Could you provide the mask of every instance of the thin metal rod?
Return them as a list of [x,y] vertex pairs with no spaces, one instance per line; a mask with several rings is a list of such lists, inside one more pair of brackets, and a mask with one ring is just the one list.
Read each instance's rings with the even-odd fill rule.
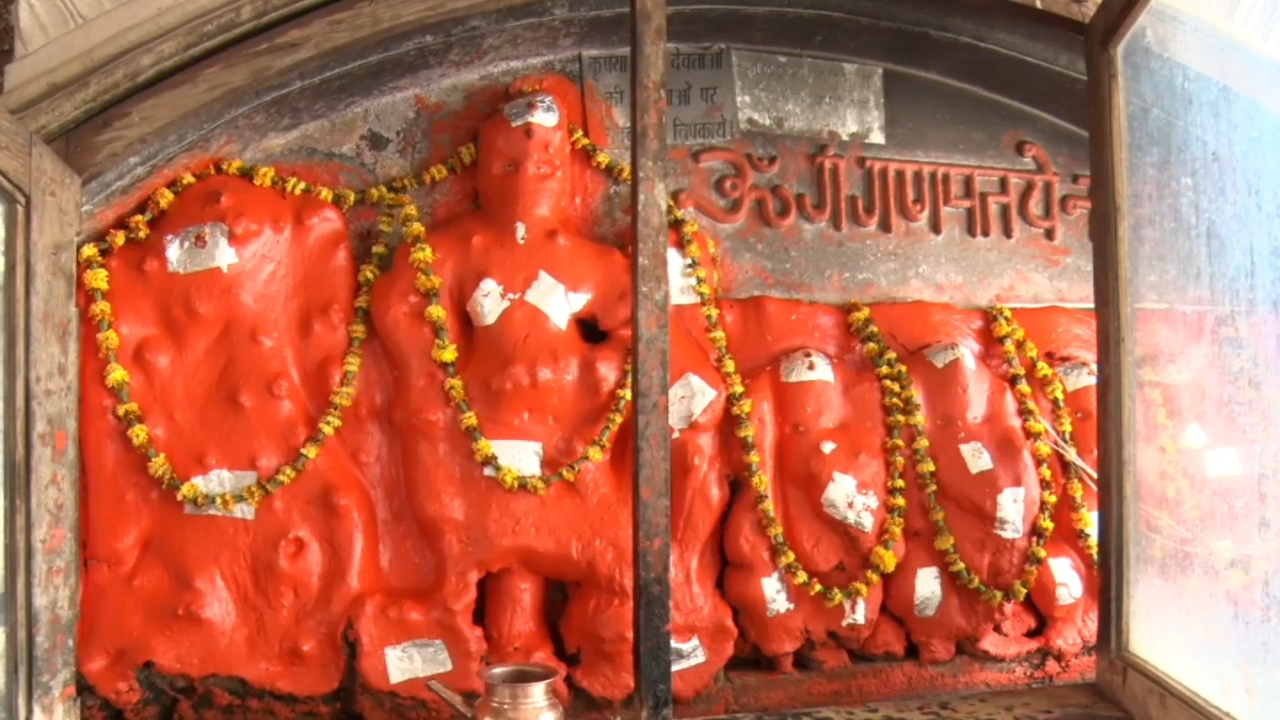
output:
[[634,406],[636,435],[634,489],[634,663],[636,682],[634,716],[643,720],[665,720],[673,717],[670,626],[671,608],[670,566],[671,526],[670,447],[667,406],[669,367],[667,247],[666,132],[665,84],[667,63],[666,32],[666,0],[632,0],[632,102],[633,232]]

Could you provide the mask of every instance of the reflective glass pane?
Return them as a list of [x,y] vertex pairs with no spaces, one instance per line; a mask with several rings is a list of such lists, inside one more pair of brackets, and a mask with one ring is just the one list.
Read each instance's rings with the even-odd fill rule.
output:
[[1124,134],[1126,192],[1123,209],[1130,252],[1128,270],[1138,386],[1129,389],[1136,410],[1135,465],[1130,481],[1126,580],[1129,650],[1237,720],[1272,720],[1280,707],[1280,539],[1276,523],[1280,497],[1280,200],[1280,88],[1280,69],[1265,47],[1275,34],[1275,3],[1156,1],[1121,47],[1119,57]]

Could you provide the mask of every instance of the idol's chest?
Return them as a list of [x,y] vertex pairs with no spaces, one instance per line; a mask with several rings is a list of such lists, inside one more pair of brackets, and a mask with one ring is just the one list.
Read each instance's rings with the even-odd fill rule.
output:
[[467,313],[476,328],[494,325],[504,318],[513,315],[528,317],[532,309],[534,317],[543,317],[561,331],[566,330],[574,316],[588,304],[592,295],[585,283],[575,281],[570,273],[562,269],[556,271],[531,263],[519,267],[506,262],[500,266],[490,266],[472,276],[465,291]]

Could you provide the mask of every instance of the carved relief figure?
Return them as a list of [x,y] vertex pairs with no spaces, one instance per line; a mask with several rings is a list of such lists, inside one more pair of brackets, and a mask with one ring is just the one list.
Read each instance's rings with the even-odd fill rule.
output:
[[[691,270],[679,249],[679,237],[672,231],[668,253],[668,271],[671,293],[669,422],[671,429],[672,543],[671,547],[672,593],[673,694],[677,700],[689,700],[710,686],[733,654],[737,632],[731,608],[717,588],[722,564],[721,539],[723,522],[730,495],[721,433],[727,416],[725,386],[715,362],[715,352],[706,337],[704,321]],[[702,259],[712,255],[703,239],[698,240]]]
[[[790,545],[800,563],[828,586],[842,588],[862,579],[886,518],[885,428],[878,382],[867,360],[849,352],[850,343],[843,342],[838,353],[809,346],[790,350],[748,380],[764,474],[772,479],[772,497]],[[850,663],[846,650],[858,650],[881,618],[882,588],[876,587],[864,598],[849,598],[830,608],[826,599],[796,588],[777,566],[777,551],[762,530],[755,494],[746,490],[735,497],[726,532],[726,550],[730,562],[725,591],[736,608],[745,637],[781,670],[790,671],[795,653],[803,649],[807,663],[830,669]],[[755,300],[750,303],[785,305],[804,319],[790,324],[814,329],[808,317],[821,311],[775,300]],[[782,342],[791,345],[802,340],[792,331]],[[902,655],[905,638],[887,653]]]
[[[120,363],[132,372],[130,411],[103,387],[104,362],[97,357],[94,325],[85,322],[81,417],[84,465],[83,529],[85,565],[79,652],[80,669],[99,692],[121,707],[141,698],[133,672],[148,660],[168,675],[240,677],[254,687],[303,697],[331,692],[338,686],[344,664],[341,637],[353,596],[376,580],[378,541],[372,502],[353,454],[335,437],[288,488],[254,508],[240,503],[226,512],[185,506],[147,474],[148,460],[132,447],[144,438],[124,432],[118,417],[141,409],[151,440],[164,451],[180,479],[195,479],[209,492],[236,491],[290,463],[313,432],[342,371],[356,284],[346,222],[337,208],[311,197],[289,197],[238,178],[214,177],[189,188],[155,224],[149,242],[124,246],[107,260]],[[357,407],[346,414],[347,423],[357,427],[366,419]]]
[[[936,470],[938,503],[944,508],[954,545],[970,570],[993,588],[1006,589],[1022,576],[1039,495],[1036,472],[998,348],[991,339],[982,313],[923,303],[875,306],[878,323],[906,365],[919,391]],[[937,545],[937,527],[925,507],[925,498],[917,482],[908,494],[908,552],[896,571],[886,579],[885,605],[903,622],[924,663],[950,660],[960,643],[973,646],[975,652],[1010,659],[1033,650],[1035,643],[1021,636],[1035,623],[1023,605],[992,607],[971,589],[960,587]]]
[[[477,462],[478,447],[459,427],[459,414],[446,398],[443,374],[431,355],[435,339],[405,246],[374,296],[374,323],[385,345],[395,379],[393,414],[409,501],[427,540],[427,551],[440,556],[441,584],[433,598],[459,625],[472,622],[480,580],[485,577],[484,628],[488,661],[538,661],[562,668],[543,609],[548,579],[566,583],[572,588],[560,630],[566,648],[580,659],[571,676],[580,687],[601,698],[621,699],[631,691],[631,500],[629,459],[615,449],[587,447],[606,419],[623,377],[630,336],[630,265],[623,252],[576,233],[571,166],[580,160],[571,152],[566,122],[581,122],[581,103],[567,78],[517,82],[513,87],[542,86],[536,94],[516,96],[480,128],[476,180],[480,208],[430,232],[450,334],[457,344],[457,373],[468,391],[471,411],[501,464],[524,475],[554,474],[571,467],[575,480],[552,483],[545,495],[508,491]],[[474,682],[476,658],[469,647],[448,647],[455,672],[444,678],[460,687]],[[380,654],[384,648],[362,646],[362,652]]]
[[[1043,637],[1046,646],[1059,657],[1069,657],[1094,644],[1097,637],[1098,579],[1093,560],[1081,545],[1081,533],[1070,491],[1066,486],[1067,462],[1059,452],[1053,459],[1059,501],[1054,514],[1055,534],[1046,546],[1048,557],[1031,592],[1031,599],[1047,621]],[[1097,418],[1096,325],[1092,313],[1052,308],[1017,311],[1017,320],[1030,338],[1039,348],[1041,356],[1060,376],[1064,392],[1062,400],[1071,422],[1071,439],[1082,465],[1097,471]],[[1098,515],[1096,480],[1083,469],[1077,468],[1082,495],[1079,499],[1095,530],[1084,533],[1095,538]],[[1053,421],[1055,410],[1053,401],[1041,390],[1036,396],[1045,420]]]

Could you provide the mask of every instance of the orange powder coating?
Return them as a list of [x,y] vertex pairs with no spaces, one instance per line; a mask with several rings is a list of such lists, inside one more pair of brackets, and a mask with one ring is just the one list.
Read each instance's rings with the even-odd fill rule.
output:
[[[80,668],[97,693],[121,708],[142,700],[135,671],[149,661],[165,676],[238,676],[257,689],[304,698],[330,695],[344,682],[344,630],[349,628],[360,687],[438,704],[420,681],[392,684],[385,648],[426,638],[445,642],[453,669],[438,678],[459,690],[479,690],[478,671],[484,662],[539,661],[563,668],[573,685],[602,700],[621,700],[632,692],[632,423],[625,422],[604,458],[542,496],[507,492],[483,473],[443,391],[423,299],[403,247],[373,294],[373,321],[356,404],[315,463],[247,520],[190,515],[150,479],[114,417],[89,328],[84,332],[83,399],[85,573]],[[122,358],[155,440],[184,478],[222,468],[268,474],[297,451],[336,382],[356,285],[347,223],[335,208],[233,179],[204,180],[179,198],[146,245],[126,247],[108,262]],[[537,444],[546,473],[576,458],[604,421],[630,345],[630,268],[627,256],[588,233],[591,208],[575,179],[602,176],[568,145],[565,121],[582,124],[581,102],[568,79],[549,76],[514,83],[517,89],[537,84],[563,108],[559,126],[513,125],[500,111],[480,126],[478,166],[467,174],[480,203],[429,229],[463,378],[487,438]],[[1046,566],[1030,599],[1047,624],[1041,637],[1025,637],[1038,621],[1031,607],[994,610],[941,571],[940,597],[931,613],[917,613],[919,571],[943,565],[910,471],[907,537],[898,545],[899,569],[859,607],[830,607],[791,588],[771,607],[762,584],[775,570],[749,494],[731,495],[730,478],[741,471],[719,376],[696,304],[672,307],[671,383],[699,388],[706,398],[672,432],[672,635],[677,644],[699,643],[706,660],[674,675],[678,699],[724,694],[714,680],[735,653],[762,654],[784,671],[797,659],[829,669],[848,668],[852,656],[903,658],[912,642],[926,664],[949,660],[959,649],[994,658],[1018,658],[1046,646],[1066,661],[1095,639],[1097,587],[1071,533],[1064,501],[1051,551],[1082,577],[1084,598],[1070,605],[1057,604],[1058,579]],[[884,422],[876,379],[838,309],[789,300],[721,300],[731,344],[756,405],[757,434],[789,541],[804,564],[832,585],[857,578],[885,518]],[[873,317],[909,369],[922,394],[944,504],[966,562],[995,586],[1006,587],[1021,571],[1039,491],[1002,356],[981,312],[913,302],[873,307]],[[169,274],[161,238],[209,221],[227,223],[239,261],[226,271]],[[1094,327],[1089,313],[1049,309],[1016,314],[1045,356],[1094,361]],[[1081,456],[1096,466],[1096,393],[1088,387],[1068,395]],[[1019,487],[1025,491],[1020,538],[995,535],[996,497]],[[970,473],[959,447],[982,442],[994,467]],[[933,675],[884,664],[882,682],[928,683]],[[965,354],[939,369],[926,352],[950,343]],[[793,690],[758,689],[770,707],[794,706]],[[831,485],[835,472],[851,477],[857,490]]]

